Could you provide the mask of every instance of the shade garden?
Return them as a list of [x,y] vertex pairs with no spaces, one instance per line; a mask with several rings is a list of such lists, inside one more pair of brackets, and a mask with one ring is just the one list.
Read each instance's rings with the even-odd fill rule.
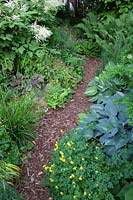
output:
[[[99,0],[93,1],[89,0],[79,1],[78,8],[75,0],[75,11],[71,11],[69,7],[70,0],[65,6],[61,0],[14,0],[6,1],[0,0],[0,7],[0,126],[0,200],[43,200],[41,199],[63,200],[132,200],[133,196],[133,27],[133,3],[129,0]],[[26,180],[32,192],[28,194],[23,184]],[[39,143],[38,137],[44,137],[48,140],[42,139],[42,143]],[[41,156],[41,163],[34,159]],[[40,173],[37,178],[34,170]],[[51,153],[46,154],[50,148]],[[45,145],[45,152],[42,150]],[[25,171],[31,168],[31,171]]]

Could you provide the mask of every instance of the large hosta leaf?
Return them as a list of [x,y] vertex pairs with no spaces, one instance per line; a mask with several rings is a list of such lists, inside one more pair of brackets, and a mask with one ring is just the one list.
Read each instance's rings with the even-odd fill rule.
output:
[[105,106],[105,111],[107,115],[107,116],[111,117],[109,116],[116,116],[118,112],[116,107],[110,99],[108,99],[108,101],[106,105]]
[[108,133],[112,130],[113,126],[111,124],[108,119],[100,119],[98,124],[96,125],[96,129],[101,132],[104,133]]
[[95,86],[91,86],[93,87],[88,88],[85,92],[86,95],[91,96],[98,94],[97,93],[97,87]]

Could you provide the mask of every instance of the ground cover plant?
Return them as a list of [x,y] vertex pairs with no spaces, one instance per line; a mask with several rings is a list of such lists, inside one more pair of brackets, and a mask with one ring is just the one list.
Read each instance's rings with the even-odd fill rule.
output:
[[123,93],[127,93],[132,89],[133,83],[133,64],[128,65],[124,65],[118,64],[116,65],[112,63],[108,63],[110,64],[106,65],[103,71],[100,75],[95,77],[88,85],[88,87],[84,93],[90,97],[89,100],[91,102],[100,102],[104,97],[108,97],[114,94],[118,91],[125,92]]
[[[124,159],[124,152],[115,156],[110,159],[110,158],[106,156],[102,145],[93,139],[88,145],[87,141],[74,130],[68,135],[70,136],[65,136],[55,144],[55,147],[53,151],[53,159],[48,165],[44,166],[46,173],[47,180],[46,185],[50,187],[50,194],[55,200],[58,199],[66,200],[73,199],[88,199],[92,200],[109,199],[115,199],[116,194],[119,192],[120,188],[128,179],[132,178],[133,173],[132,168],[133,163]],[[128,171],[128,173],[124,173]]]

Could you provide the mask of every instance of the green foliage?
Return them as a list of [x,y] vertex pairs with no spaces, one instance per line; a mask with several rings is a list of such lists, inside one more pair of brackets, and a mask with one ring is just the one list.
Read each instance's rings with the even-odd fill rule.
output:
[[0,181],[0,200],[23,200],[23,198],[19,195],[17,193],[15,187],[8,184],[5,184],[4,188],[3,185]]
[[103,65],[107,64],[107,63],[112,61],[113,63],[118,64],[116,63],[121,63],[125,64],[126,61],[126,64],[128,59],[125,60],[124,58],[126,55],[126,59],[130,53],[131,55],[133,51],[133,31],[131,27],[132,27],[133,21],[133,15],[131,11],[130,13],[121,15],[119,18],[115,18],[115,17],[108,15],[107,14],[107,19],[104,20],[100,23],[98,23],[98,27],[99,31],[100,32],[95,35],[98,45],[102,48],[102,53]]
[[31,149],[32,145],[32,141],[33,141],[35,137],[35,133],[36,121],[38,117],[38,113],[37,115],[34,109],[35,109],[35,104],[31,96],[27,95],[20,97],[18,97],[9,92],[2,92],[2,90],[1,89],[0,110],[0,142],[2,158],[7,162],[18,164],[22,161],[26,159],[29,155],[24,155],[24,153]]
[[0,104],[0,120],[2,124],[5,128],[6,132],[9,134],[13,141],[14,141],[21,146],[21,145],[26,143],[27,141],[31,141],[34,139],[35,135],[34,133],[36,116],[35,115],[33,112],[33,111],[35,104],[31,97],[29,95],[16,98],[9,100],[5,99],[5,97],[2,93]]
[[58,59],[55,59],[52,64],[53,65],[45,67],[46,80],[48,83],[48,87],[46,87],[46,100],[48,104],[49,107],[53,108],[60,107],[64,107],[64,104],[65,102],[74,91],[78,82],[82,80],[83,74],[83,67],[82,67],[84,62],[83,59],[79,58],[75,56],[71,56],[68,58],[66,58],[66,64],[63,63],[62,60]]
[[69,30],[66,27],[66,30],[64,26],[64,28],[58,27],[59,28],[55,29],[53,36],[51,38],[51,47],[56,49],[56,50],[60,51],[61,55],[63,58],[67,56],[68,55],[76,54],[77,50],[76,48],[74,39],[71,38],[71,34]]
[[133,84],[133,65],[119,65],[121,64],[114,65],[113,63],[109,63],[109,64],[105,66],[103,73],[98,76],[97,76],[89,82],[88,87],[85,92],[85,94],[91,97],[89,100],[91,102],[95,102],[95,101],[99,102],[100,101],[105,97],[106,97],[110,96],[114,94],[118,91],[125,92],[127,92],[132,88]]
[[19,167],[18,167],[15,165],[4,162],[6,161],[0,160],[0,183],[3,183],[3,187],[5,186],[5,182],[11,183],[12,184],[14,178],[19,176],[20,175],[20,171]]
[[46,99],[49,107],[56,109],[54,108],[59,107],[64,107],[64,104],[66,100],[71,92],[70,88],[66,88],[68,89],[62,87],[59,83],[54,83],[51,85],[49,85],[47,94]]
[[115,194],[116,190],[116,186],[121,184],[121,182],[124,182],[126,178],[132,177],[133,170],[132,167],[132,163],[119,156],[117,156],[111,160],[105,155],[103,148],[99,143],[93,140],[88,144],[85,139],[78,134],[73,129],[69,136],[65,136],[55,144],[55,147],[53,153],[53,160],[44,167],[46,174],[46,180],[47,180],[46,184],[50,189],[50,195],[56,200],[72,200],[77,199],[77,200],[81,199],[88,200],[86,199],[95,200],[115,200]]
[[79,54],[89,56],[93,56],[95,57],[99,55],[100,53],[100,51],[98,45],[95,44],[95,41],[94,41],[90,39],[86,40],[82,40],[76,42],[78,43],[76,44],[78,51]]
[[[46,2],[42,0],[38,1],[17,0],[13,1],[13,0],[6,3],[2,1],[0,3],[1,16],[0,17],[0,28],[1,32],[0,39],[0,47],[1,45],[0,54],[0,68],[5,75],[11,72],[16,73],[18,70],[24,73],[31,73],[34,71],[38,71],[38,68],[42,67],[45,56],[46,50],[46,39],[52,34],[45,26],[52,27],[50,26],[55,26],[55,16],[57,9],[56,5],[52,8],[48,8],[48,11],[45,11],[46,6]],[[54,7],[54,12],[52,11]]]
[[102,51],[103,66],[109,62],[112,62],[116,64],[120,62],[124,64],[129,60],[129,64],[130,63],[131,59],[128,59],[128,55],[132,56],[133,46],[133,29],[132,31],[133,16],[132,12],[127,13],[129,14],[124,14],[117,18],[116,18],[111,15],[103,15],[103,17],[100,16],[93,12],[89,12],[89,13],[86,18],[84,18],[80,24],[76,25],[77,28],[81,30],[87,40],[93,42],[93,45],[99,49],[99,47]]
[[131,89],[128,94],[126,96],[125,95],[121,101],[121,103],[125,104],[126,106],[126,110],[129,118],[131,119],[130,124],[133,125],[133,92]]
[[117,196],[121,199],[119,200],[132,200],[133,194],[133,182],[130,183],[125,185],[118,194]]
[[113,155],[125,146],[129,145],[129,151],[133,151],[132,150],[133,146],[133,130],[131,126],[129,125],[129,121],[130,121],[126,114],[126,106],[117,102],[124,96],[123,95],[122,93],[118,93],[114,95],[114,96],[103,99],[101,103],[100,104],[96,104],[92,106],[90,111],[81,121],[77,129],[80,134],[87,139],[96,138],[104,145],[105,150],[108,155]]

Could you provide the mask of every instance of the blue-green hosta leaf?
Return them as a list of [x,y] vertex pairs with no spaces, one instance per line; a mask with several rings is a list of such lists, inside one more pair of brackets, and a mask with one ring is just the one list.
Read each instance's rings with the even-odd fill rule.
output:
[[103,133],[98,131],[97,130],[94,136],[96,138],[102,135],[103,135]]
[[88,86],[92,87],[92,86],[96,85],[96,79],[99,77],[96,77],[90,81],[88,85]]
[[118,115],[119,123],[123,125],[123,126],[129,123],[130,120],[127,118],[126,113],[127,112],[119,112]]
[[110,138],[114,136],[114,134],[115,136],[118,131],[118,128],[114,128],[109,132],[111,133],[107,133],[106,136],[108,138]]
[[126,145],[128,141],[128,137],[126,138],[118,137],[114,137],[115,146],[117,150]]
[[91,113],[86,116],[84,121],[90,123],[90,122],[94,122],[97,121],[98,117],[97,113],[93,113],[95,112]]
[[110,116],[109,121],[114,127],[118,127],[119,126],[119,122],[117,117],[115,116]]
[[102,117],[104,116],[105,118],[106,114],[104,110],[104,106],[101,104],[96,104],[92,106],[91,107],[94,113],[95,112],[99,114],[99,117],[103,116]]
[[81,128],[82,127],[78,128],[77,129],[78,134],[79,133],[84,137],[88,139],[90,139],[94,137],[94,133],[92,129],[88,129],[87,127]]
[[104,133],[109,133],[112,129],[113,127],[110,123],[108,119],[100,119],[98,124],[96,124],[96,129],[101,132]]
[[112,96],[111,99],[111,100],[115,100],[113,101],[118,100],[125,96],[122,92],[118,92]]
[[105,110],[106,114],[110,117],[111,116],[116,116],[118,112],[116,107],[109,98],[108,101],[106,105],[105,106]]
[[109,155],[111,156],[116,153],[117,151],[114,145],[106,145],[104,148],[108,156]]
[[93,87],[89,87],[85,92],[86,95],[91,96],[98,94],[97,93],[97,87],[95,86],[91,86]]
[[127,132],[127,133],[129,140],[129,141],[133,142],[133,128],[132,130]]
[[96,96],[89,98],[89,100],[87,101],[92,102],[96,102],[98,100],[98,96]]

